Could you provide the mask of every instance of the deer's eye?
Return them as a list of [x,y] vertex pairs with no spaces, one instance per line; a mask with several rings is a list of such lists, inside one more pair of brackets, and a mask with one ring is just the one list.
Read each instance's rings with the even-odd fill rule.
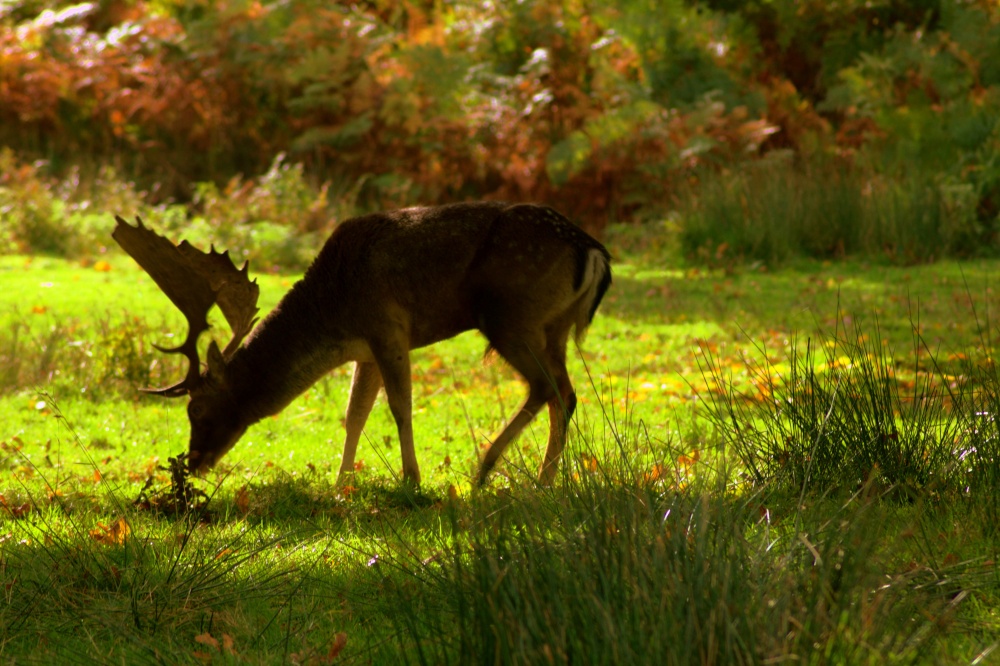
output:
[[190,420],[196,420],[200,419],[204,416],[205,412],[205,407],[203,404],[195,402],[191,402],[188,407],[188,412]]

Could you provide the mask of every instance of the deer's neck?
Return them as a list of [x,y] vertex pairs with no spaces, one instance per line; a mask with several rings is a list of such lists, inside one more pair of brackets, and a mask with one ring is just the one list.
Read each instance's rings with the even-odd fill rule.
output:
[[352,359],[349,347],[329,325],[329,313],[324,311],[324,304],[312,295],[306,283],[300,281],[255,328],[244,343],[233,355],[227,367],[228,378],[240,409],[251,423],[279,412],[330,370]]

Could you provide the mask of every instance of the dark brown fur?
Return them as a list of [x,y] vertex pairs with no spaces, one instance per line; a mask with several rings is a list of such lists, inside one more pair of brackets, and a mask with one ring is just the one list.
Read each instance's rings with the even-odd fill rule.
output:
[[202,386],[191,391],[190,465],[197,470],[215,463],[251,424],[282,409],[331,369],[351,360],[356,363],[347,415],[347,434],[341,476],[352,472],[357,442],[380,386],[384,386],[399,432],[405,478],[418,483],[419,471],[413,450],[409,351],[478,328],[493,348],[523,376],[529,387],[528,397],[484,455],[479,477],[483,482],[505,448],[543,405],[550,407],[550,438],[540,477],[551,482],[576,400],[565,367],[566,344],[572,328],[580,335],[588,325],[611,282],[610,256],[603,246],[553,210],[541,206],[475,203],[374,214],[345,221],[336,229],[304,276],[227,360],[212,350]]

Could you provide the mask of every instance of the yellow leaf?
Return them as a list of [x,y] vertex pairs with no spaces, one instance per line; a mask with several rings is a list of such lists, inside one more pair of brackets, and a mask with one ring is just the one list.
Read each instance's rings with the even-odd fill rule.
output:
[[94,270],[101,272],[111,272],[111,266],[109,262],[102,260],[98,261],[94,264]]
[[120,518],[109,526],[99,523],[95,529],[89,531],[90,537],[99,543],[106,545],[122,545],[130,534],[130,527],[124,518]]
[[660,480],[666,476],[664,466],[658,463],[645,473],[644,477],[647,482],[655,482]]

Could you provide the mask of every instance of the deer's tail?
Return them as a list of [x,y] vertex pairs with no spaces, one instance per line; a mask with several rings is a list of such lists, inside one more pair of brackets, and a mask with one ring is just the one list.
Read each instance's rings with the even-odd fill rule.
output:
[[610,263],[610,256],[605,248],[599,246],[582,249],[580,260],[583,267],[578,289],[579,296],[576,303],[575,335],[578,343],[581,341],[612,281],[612,275]]

